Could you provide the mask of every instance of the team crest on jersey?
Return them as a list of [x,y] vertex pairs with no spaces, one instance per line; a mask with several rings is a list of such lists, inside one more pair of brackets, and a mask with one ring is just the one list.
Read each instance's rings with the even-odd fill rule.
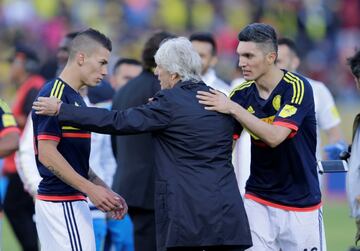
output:
[[278,111],[280,109],[281,103],[281,96],[279,95],[277,95],[273,98],[272,103],[272,104],[275,110]]
[[251,113],[252,114],[256,113],[255,112],[252,106],[249,106],[247,109],[247,111]]
[[76,102],[75,101],[75,106],[79,107],[80,105]]
[[291,105],[285,105],[283,109],[281,111],[279,115],[280,117],[285,118],[289,117],[295,114],[297,110],[297,108]]

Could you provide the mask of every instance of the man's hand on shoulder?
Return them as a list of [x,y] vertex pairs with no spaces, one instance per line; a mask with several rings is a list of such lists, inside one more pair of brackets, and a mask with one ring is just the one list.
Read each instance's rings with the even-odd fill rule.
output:
[[55,97],[40,97],[35,101],[34,102],[32,107],[35,111],[35,113],[41,115],[54,116],[58,115],[62,101],[58,99]]
[[229,114],[231,110],[233,103],[225,94],[221,92],[216,90],[210,89],[210,92],[204,91],[198,91],[196,96],[199,100],[199,103],[205,105],[205,109],[207,110],[211,110],[216,111],[222,113]]

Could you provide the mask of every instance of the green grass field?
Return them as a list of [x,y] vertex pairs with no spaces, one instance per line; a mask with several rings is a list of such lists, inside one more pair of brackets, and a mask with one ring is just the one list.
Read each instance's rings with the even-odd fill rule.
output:
[[[324,217],[325,227],[327,242],[328,251],[347,251],[351,245],[352,246],[354,242],[355,226],[353,219],[349,218],[348,215],[349,211],[345,200],[333,200],[327,199],[324,204]],[[13,234],[6,221],[5,220],[3,227],[3,244],[2,242],[3,249],[0,250],[7,251],[20,251],[19,246],[13,235]]]

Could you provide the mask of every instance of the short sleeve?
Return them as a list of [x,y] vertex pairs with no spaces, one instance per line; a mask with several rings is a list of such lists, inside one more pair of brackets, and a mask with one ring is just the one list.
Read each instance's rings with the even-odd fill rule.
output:
[[[244,100],[242,96],[244,94],[240,91],[242,90],[237,90],[237,88],[236,88],[229,94],[229,98],[233,101],[242,106],[244,105],[243,103],[243,99]],[[233,140],[237,140],[240,136],[243,130],[243,128],[241,124],[235,119],[234,120],[234,127]]]
[[34,132],[35,130],[37,136],[37,140],[52,140],[57,141],[59,142],[61,138],[61,130],[57,117],[50,116],[34,115],[35,117],[36,123],[34,120]]
[[[294,75],[291,76],[295,76],[288,83],[289,87],[282,98],[281,105],[276,115],[275,116],[273,124],[283,126],[288,128],[296,132],[303,121],[310,113],[314,113],[314,117],[315,119],[314,103],[313,92],[309,82],[305,79],[297,77]],[[285,80],[289,73],[284,77]]]

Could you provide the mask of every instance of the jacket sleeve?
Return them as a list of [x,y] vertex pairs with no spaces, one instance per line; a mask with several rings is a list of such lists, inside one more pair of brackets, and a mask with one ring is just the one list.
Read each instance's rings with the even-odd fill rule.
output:
[[144,105],[120,111],[110,111],[106,109],[91,107],[78,107],[64,103],[62,104],[58,118],[61,123],[65,123],[72,126],[95,132],[107,134],[115,134],[119,135],[130,134],[135,134],[160,130],[166,128],[170,123],[172,114],[171,109],[171,104],[165,96],[163,92],[159,92],[152,101]]

